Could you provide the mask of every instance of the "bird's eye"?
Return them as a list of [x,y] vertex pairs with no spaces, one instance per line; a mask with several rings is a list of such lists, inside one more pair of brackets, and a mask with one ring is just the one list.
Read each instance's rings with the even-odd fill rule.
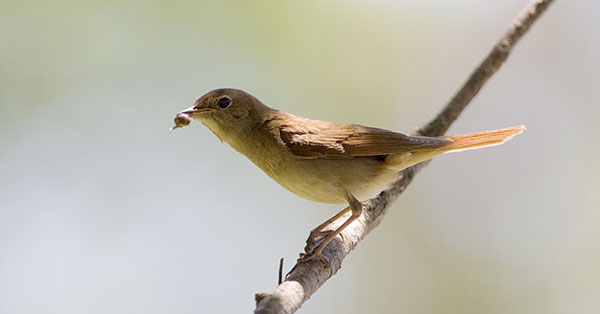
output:
[[230,106],[231,102],[231,99],[225,95],[218,100],[218,104],[219,108],[224,109]]

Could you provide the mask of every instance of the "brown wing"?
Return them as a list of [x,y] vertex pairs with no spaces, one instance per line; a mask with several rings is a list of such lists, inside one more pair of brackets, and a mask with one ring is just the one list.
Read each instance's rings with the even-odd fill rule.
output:
[[452,140],[438,138],[411,136],[386,130],[351,124],[341,124],[323,121],[312,120],[290,115],[285,119],[276,122],[281,140],[291,152],[300,157],[312,158],[344,159],[362,156],[379,156],[440,147],[448,144]]

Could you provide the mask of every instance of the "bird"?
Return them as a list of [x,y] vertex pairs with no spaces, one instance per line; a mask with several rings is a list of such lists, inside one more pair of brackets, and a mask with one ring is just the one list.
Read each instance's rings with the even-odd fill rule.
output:
[[[280,185],[298,196],[317,202],[335,204],[349,204],[343,210],[318,226],[311,233],[308,240],[321,240],[320,244],[300,256],[304,260],[316,257],[323,259],[322,251],[337,235],[361,215],[363,202],[373,198],[400,179],[402,170],[445,153],[479,148],[502,144],[526,129],[524,125],[461,135],[432,137],[408,135],[384,129],[354,124],[345,124],[305,118],[271,108],[252,95],[242,90],[230,88],[221,88],[210,91],[198,98],[192,107],[177,113],[172,130],[188,125],[193,119],[201,122],[221,140],[246,157]],[[335,230],[326,230],[331,223],[349,212],[352,214]]]

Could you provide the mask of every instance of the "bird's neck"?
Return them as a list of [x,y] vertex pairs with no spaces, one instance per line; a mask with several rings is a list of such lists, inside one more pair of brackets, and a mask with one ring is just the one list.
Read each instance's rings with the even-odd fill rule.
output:
[[233,148],[240,153],[244,155],[251,161],[264,171],[271,177],[276,174],[282,163],[286,162],[284,159],[290,155],[287,151],[281,152],[285,149],[278,138],[277,130],[270,130],[269,123],[272,118],[270,115],[264,115],[266,116],[257,123],[253,129],[233,134],[222,134],[217,136],[229,144]]

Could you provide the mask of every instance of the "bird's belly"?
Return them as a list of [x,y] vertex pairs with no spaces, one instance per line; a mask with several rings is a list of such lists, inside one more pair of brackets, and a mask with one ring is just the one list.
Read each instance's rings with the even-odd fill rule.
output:
[[344,195],[340,187],[334,183],[322,180],[319,178],[311,178],[311,176],[305,176],[304,181],[290,181],[283,178],[278,178],[276,181],[282,186],[291,192],[306,199],[318,202],[336,204],[346,203]]
[[399,174],[396,170],[387,168],[380,162],[370,158],[358,158],[346,160],[333,160],[295,159],[272,169],[263,169],[268,175],[286,189],[303,198],[319,202],[337,204],[346,203],[344,189],[362,202],[376,196],[399,178]]
[[360,157],[345,159],[300,158],[287,151],[283,151],[265,143],[258,141],[259,145],[246,145],[230,144],[260,168],[270,177],[286,189],[299,196],[309,200],[325,203],[340,204],[347,203],[345,196],[347,191],[360,201],[364,201],[373,198],[388,187],[400,177],[398,170],[384,162],[372,157]]

